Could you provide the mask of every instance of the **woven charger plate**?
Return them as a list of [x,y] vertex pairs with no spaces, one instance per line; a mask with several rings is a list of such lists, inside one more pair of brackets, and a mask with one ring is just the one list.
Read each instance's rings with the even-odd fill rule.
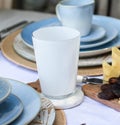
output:
[[[4,56],[9,60],[16,64],[25,68],[31,69],[32,70],[37,71],[36,64],[37,63],[28,60],[24,58],[16,53],[13,47],[13,42],[15,37],[19,34],[21,30],[17,30],[19,31],[16,31],[5,38],[2,42],[1,46],[1,50]],[[81,75],[98,75],[103,74],[102,67],[103,66],[97,66],[95,67],[83,67],[82,69],[82,67],[78,69],[78,74]]]
[[19,32],[20,34],[20,30],[19,30],[15,32],[6,37],[2,42],[1,46],[1,50],[4,56],[11,61],[16,64],[29,69],[37,71],[35,70],[37,70],[36,65],[34,62],[27,60],[24,58],[20,56],[14,51],[13,47],[13,43],[14,39]]

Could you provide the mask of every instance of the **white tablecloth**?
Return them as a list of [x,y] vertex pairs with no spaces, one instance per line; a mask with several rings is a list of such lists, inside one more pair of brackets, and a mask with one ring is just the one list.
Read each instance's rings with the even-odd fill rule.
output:
[[[73,108],[64,110],[66,115],[67,121],[67,125],[79,125],[83,123],[86,123],[86,125],[119,125],[120,123],[120,112],[116,111],[115,110],[104,105],[91,99],[87,97],[85,97],[83,102],[78,106]],[[25,83],[31,82],[36,80],[38,77],[38,76],[37,72],[24,68],[13,63],[4,57],[0,51],[0,76],[21,81]],[[6,25],[14,24],[17,18],[21,20],[25,19],[34,20],[32,19],[38,20],[49,17],[53,16],[53,15],[38,13],[16,11],[4,11],[0,10],[0,28],[4,28],[5,27],[7,22],[10,22]],[[12,22],[13,20],[14,22]]]

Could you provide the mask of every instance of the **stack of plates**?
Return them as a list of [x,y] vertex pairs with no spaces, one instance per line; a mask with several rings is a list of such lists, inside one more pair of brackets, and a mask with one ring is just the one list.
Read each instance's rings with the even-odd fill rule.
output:
[[[46,119],[52,124],[54,120],[55,116],[55,110],[52,104],[48,101],[47,101],[41,96],[33,89],[27,85],[24,84],[18,81],[12,80],[13,79],[0,78],[0,125],[9,125],[7,124],[16,125],[24,125],[30,123],[32,120],[33,125],[36,120],[36,118],[35,118],[39,112],[39,116],[41,116],[39,119],[39,121],[37,117],[37,120],[40,122],[42,123],[40,125],[46,124],[45,123],[45,119]],[[47,116],[51,116],[52,114],[52,119]],[[51,114],[48,113],[50,113],[51,111]],[[42,110],[43,109],[45,110]],[[48,111],[49,109],[49,112]]]
[[[114,18],[103,16],[98,16],[94,15],[93,18],[93,22],[91,31],[88,36],[82,37],[81,36],[80,46],[80,50],[79,54],[80,58],[79,66],[81,67],[92,66],[97,66],[102,64],[102,63],[101,59],[99,61],[98,57],[97,57],[97,61],[95,56],[100,56],[100,58],[105,59],[104,55],[103,58],[101,55],[111,51],[112,46],[116,46],[120,47],[120,33],[119,35],[120,29],[120,20]],[[34,49],[33,51],[32,35],[33,31],[34,31],[39,28],[50,26],[56,26],[60,25],[61,27],[61,24],[58,19],[54,17],[55,18],[51,18],[37,22],[31,24],[25,27],[19,35],[15,38],[14,45],[13,45],[16,52],[23,57],[31,61],[34,61],[35,63]],[[92,60],[87,63],[86,64],[87,59],[91,58],[90,59]],[[111,59],[108,60],[111,61]],[[107,57],[106,59],[108,59]]]

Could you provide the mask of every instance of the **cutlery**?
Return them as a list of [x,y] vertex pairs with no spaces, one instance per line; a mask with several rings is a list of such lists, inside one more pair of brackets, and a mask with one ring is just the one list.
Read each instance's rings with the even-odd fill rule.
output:
[[47,125],[52,125],[55,117],[55,113],[54,109],[51,109],[50,113],[49,114],[48,120],[47,121]]
[[[42,98],[42,105],[40,113],[40,119],[39,117],[40,121],[41,124],[39,125],[52,125],[55,117],[55,112],[54,108],[50,108],[53,107],[53,104],[48,101],[47,101]],[[41,97],[42,97],[42,96],[41,95]]]
[[19,22],[11,26],[4,29],[0,31],[0,40],[1,40],[5,37],[11,33],[11,31],[15,31],[14,30],[19,28],[24,25],[28,23],[28,21],[23,21]]
[[99,78],[93,78],[95,77],[91,78],[90,78],[86,76],[77,75],[77,85],[80,85],[82,83],[88,83],[95,84],[99,84],[103,83],[103,80]]

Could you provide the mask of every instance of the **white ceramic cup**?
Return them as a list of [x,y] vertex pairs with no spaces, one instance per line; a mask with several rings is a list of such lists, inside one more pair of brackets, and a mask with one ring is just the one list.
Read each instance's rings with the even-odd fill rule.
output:
[[56,9],[56,14],[58,18],[64,27],[65,26],[66,26],[74,28],[78,30],[79,31],[80,31],[81,36],[85,36],[89,34],[92,26],[92,20],[94,9],[94,0],[65,0],[61,1],[57,4]]
[[67,27],[56,26],[52,27],[48,27],[39,29],[33,32],[33,36],[32,37],[35,55],[36,59],[38,74],[39,76],[42,93],[46,96],[52,98],[61,98],[66,97],[66,96],[71,94],[75,91],[76,87],[76,81],[78,65],[79,52],[80,42],[80,32],[74,29]]

